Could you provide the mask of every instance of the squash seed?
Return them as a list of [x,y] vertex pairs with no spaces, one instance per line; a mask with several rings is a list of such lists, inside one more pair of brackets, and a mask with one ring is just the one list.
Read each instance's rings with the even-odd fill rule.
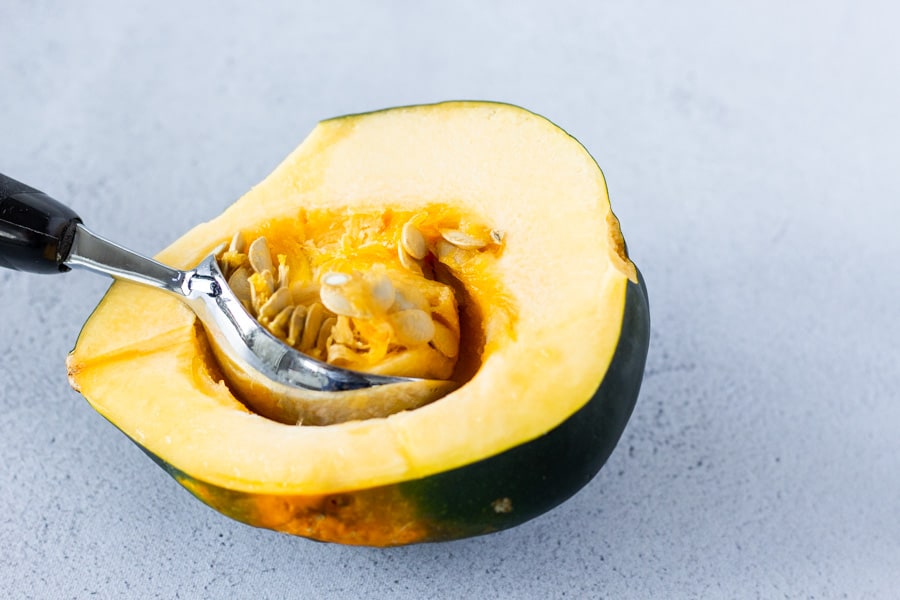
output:
[[344,294],[343,287],[350,283],[351,277],[343,273],[329,273],[322,278],[322,286],[319,294],[321,303],[332,312],[338,315],[359,318],[371,318],[371,314],[359,308]]
[[288,328],[287,343],[291,346],[295,346],[299,340],[303,332],[304,324],[308,309],[304,306],[300,305],[294,307],[289,321]]
[[251,287],[248,279],[250,274],[246,268],[242,266],[232,273],[228,280],[228,285],[234,293],[237,298],[243,302],[251,302]]
[[405,250],[401,243],[398,247],[398,256],[402,267],[418,275],[423,275],[423,270],[421,264],[411,255]]
[[401,231],[400,244],[407,253],[413,258],[419,260],[424,259],[427,253],[427,247],[425,239],[421,232],[412,221],[405,223]]
[[320,300],[325,307],[335,314],[361,319],[370,319],[387,311],[394,302],[395,288],[382,265],[376,265],[364,274],[327,273],[322,279],[322,286],[320,292]]
[[435,325],[429,314],[424,311],[416,309],[411,309],[395,312],[390,315],[390,319],[396,340],[399,344],[407,347],[419,345],[431,341],[435,334]]
[[462,266],[468,259],[473,251],[464,249],[449,242],[443,239],[439,239],[435,247],[435,255],[439,261],[452,269]]
[[265,237],[259,237],[251,244],[248,253],[250,263],[255,272],[262,273],[266,271],[273,272],[274,268],[270,252]]
[[460,230],[445,229],[441,229],[440,233],[443,239],[457,247],[462,249],[473,250],[483,248],[488,245],[491,241],[474,237]]
[[307,351],[314,348],[318,338],[319,331],[325,318],[325,308],[321,303],[315,302],[308,308],[305,318],[304,326],[299,346],[300,350]]
[[315,348],[322,356],[326,354],[328,340],[336,323],[336,317],[328,317],[322,324],[317,336]]
[[243,235],[240,231],[236,231],[228,247],[228,251],[235,254],[244,253],[245,244],[245,240]]
[[502,244],[505,237],[505,231],[501,230],[493,229],[490,232],[491,240],[497,245]]
[[268,298],[268,300],[259,308],[258,317],[259,321],[269,320],[274,318],[286,308],[288,307],[291,297],[290,291],[286,288],[280,288]]
[[282,254],[278,254],[278,276],[276,284],[276,288],[287,288],[289,283],[289,268],[286,262],[286,256]]
[[437,242],[435,249],[435,256],[441,261],[460,250],[456,245],[442,239]]

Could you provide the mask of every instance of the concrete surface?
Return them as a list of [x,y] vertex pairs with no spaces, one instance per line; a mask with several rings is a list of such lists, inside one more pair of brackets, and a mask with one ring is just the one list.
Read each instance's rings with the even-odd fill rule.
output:
[[93,228],[150,253],[163,247],[194,223],[212,217],[264,176],[321,118],[401,104],[473,97],[517,103],[549,117],[584,142],[604,169],[631,251],[648,280],[654,321],[647,376],[635,414],[619,447],[597,479],[559,509],[514,530],[468,541],[385,550],[323,545],[233,523],[194,500],[67,386],[63,359],[107,283],[86,274],[49,278],[0,272],[0,596],[12,598],[755,598],[896,598],[900,587],[900,225],[900,142],[900,41],[895,30],[900,12],[892,2],[279,2],[5,2],[0,9],[0,169],[73,205]]

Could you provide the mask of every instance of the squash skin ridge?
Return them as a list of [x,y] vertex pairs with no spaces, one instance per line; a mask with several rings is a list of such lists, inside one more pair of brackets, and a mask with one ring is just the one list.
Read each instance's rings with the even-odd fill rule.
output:
[[645,281],[636,269],[637,282],[628,281],[624,301],[624,311],[616,349],[602,381],[588,402],[557,426],[541,436],[497,454],[460,467],[416,479],[333,494],[311,495],[252,493],[231,490],[207,483],[170,465],[135,441],[148,456],[200,500],[223,514],[245,524],[308,537],[318,541],[380,547],[449,540],[486,534],[519,525],[561,504],[590,482],[609,458],[624,431],[638,398],[649,346],[650,328],[649,302]]

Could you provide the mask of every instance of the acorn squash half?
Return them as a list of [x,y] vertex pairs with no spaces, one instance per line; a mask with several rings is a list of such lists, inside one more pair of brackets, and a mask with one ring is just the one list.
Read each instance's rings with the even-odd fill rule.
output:
[[[338,235],[358,215],[379,215],[384,222],[424,213],[491,230],[502,244],[443,261],[456,288],[461,336],[454,374],[460,388],[426,406],[382,417],[318,426],[279,423],[252,412],[224,383],[194,315],[171,296],[127,283],[114,283],[85,326],[68,362],[71,384],[100,412],[200,500],[241,522],[325,541],[380,546],[459,538],[500,530],[523,522],[559,504],[586,484],[606,461],[623,431],[639,392],[649,340],[649,314],[645,285],[627,255],[617,220],[611,211],[603,174],[581,144],[544,118],[512,105],[476,102],[450,102],[341,117],[322,122],[276,170],[220,216],[193,229],[157,256],[162,262],[188,269],[239,230],[263,233],[286,249],[292,239]],[[318,215],[317,234],[303,230],[311,214]],[[396,239],[387,234],[376,243],[393,252]]]

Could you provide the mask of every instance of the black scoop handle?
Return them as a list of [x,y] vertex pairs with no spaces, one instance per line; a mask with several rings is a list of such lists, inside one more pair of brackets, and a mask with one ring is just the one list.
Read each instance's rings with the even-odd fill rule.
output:
[[76,213],[66,206],[43,193],[0,173],[0,267],[35,273],[56,273],[70,270],[64,263],[69,256],[76,231],[76,225],[82,221]]

